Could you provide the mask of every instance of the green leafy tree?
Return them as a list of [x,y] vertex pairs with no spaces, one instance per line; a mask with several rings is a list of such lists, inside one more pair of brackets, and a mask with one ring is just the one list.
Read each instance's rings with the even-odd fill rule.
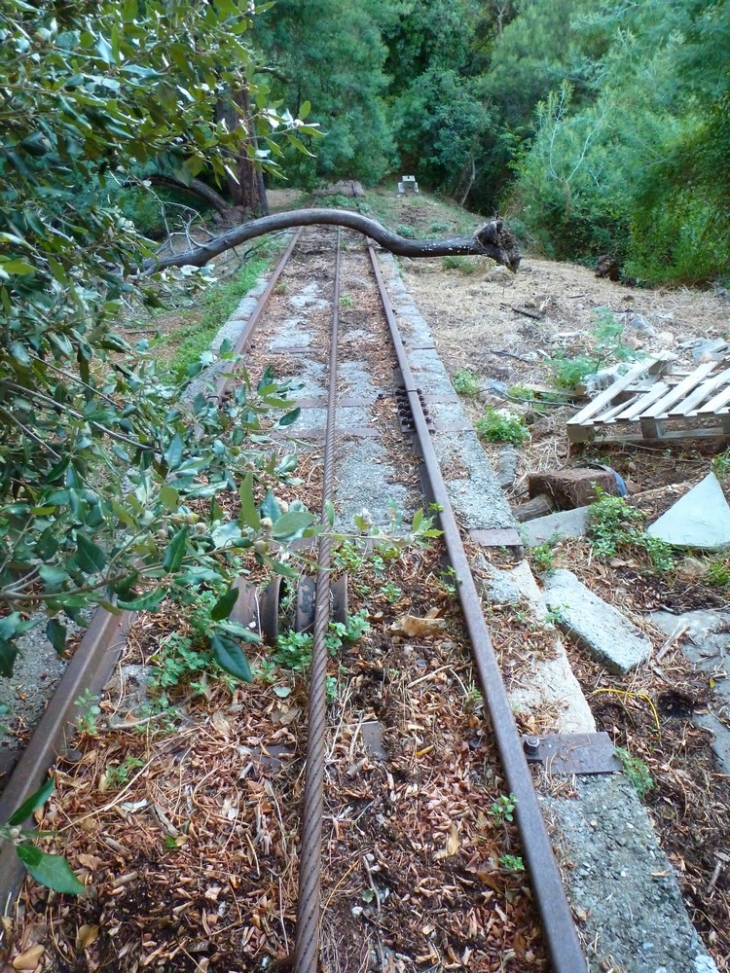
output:
[[407,169],[414,169],[425,184],[443,188],[464,200],[475,177],[481,142],[490,129],[491,116],[481,99],[475,83],[461,78],[455,71],[432,68],[420,77],[397,101],[394,110],[395,127],[401,152]]
[[[727,72],[725,54],[730,33],[730,15],[726,4],[701,4],[691,0],[675,5],[653,0],[644,4],[608,3],[576,23],[573,33],[578,50],[585,34],[584,54],[594,59],[591,73],[596,82],[592,96],[575,99],[572,89],[557,87],[537,109],[537,134],[521,161],[513,206],[528,230],[549,252],[562,257],[593,259],[600,251],[609,250],[625,261],[627,273],[652,281],[673,280],[692,283],[730,275],[728,200],[730,189],[727,161],[730,154]],[[600,36],[611,40],[602,54],[594,39]]]
[[350,0],[314,0],[305,4],[292,0],[279,0],[260,18],[255,37],[271,67],[265,75],[274,93],[299,112],[303,104],[315,105],[314,116],[328,136],[317,147],[316,157],[285,151],[286,169],[291,178],[310,185],[320,178],[356,178],[370,184],[378,181],[391,169],[395,158],[393,138],[386,115],[384,99],[388,83],[384,70],[387,51],[381,36],[380,24],[390,16],[386,3],[361,4]]
[[[146,243],[112,203],[113,194],[137,167],[161,161],[186,181],[208,168],[222,181],[232,173],[230,162],[244,152],[250,163],[271,168],[280,135],[299,146],[299,135],[317,132],[285,112],[266,106],[266,92],[252,81],[254,62],[247,40],[256,5],[236,0],[194,5],[180,0],[101,2],[97,0],[7,0],[0,9],[0,122],[0,300],[3,311],[0,350],[0,601],[7,613],[0,620],[0,674],[12,672],[18,635],[28,628],[27,610],[40,604],[49,618],[46,632],[59,651],[65,642],[64,614],[74,619],[89,605],[152,607],[177,586],[231,575],[238,553],[258,545],[264,559],[271,539],[278,545],[313,528],[313,516],[303,510],[281,513],[271,492],[271,509],[280,514],[264,522],[256,502],[293,468],[249,437],[264,433],[269,413],[279,413],[284,425],[296,418],[270,374],[254,389],[245,378],[220,411],[202,392],[185,406],[179,388],[161,379],[143,344],[133,349],[113,330],[123,298],[145,289],[135,269],[149,252]],[[233,603],[230,597],[219,610],[216,648],[222,666],[243,676],[241,643],[247,634],[224,626]],[[245,89],[250,109],[246,120],[233,129],[220,118],[220,105]],[[240,495],[240,515],[228,518],[217,498],[233,492]]]
[[481,5],[471,0],[404,0],[397,7],[389,9],[390,16],[383,20],[383,35],[388,47],[386,71],[391,80],[390,89],[391,97],[397,97],[417,84],[419,78],[431,71],[440,70],[460,71],[469,61],[473,36]]

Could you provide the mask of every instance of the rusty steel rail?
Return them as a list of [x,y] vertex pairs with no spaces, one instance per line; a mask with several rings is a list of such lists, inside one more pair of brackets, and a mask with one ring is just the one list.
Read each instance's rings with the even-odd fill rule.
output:
[[[280,259],[269,281],[256,306],[237,339],[232,350],[233,354],[239,355],[244,353],[248,348],[253,333],[260,322],[262,316],[280,276],[285,268],[303,231],[304,227],[299,227],[294,233],[286,250]],[[233,380],[228,376],[219,377],[216,387],[215,395],[220,401]]]
[[[101,608],[96,611],[81,643],[66,668],[57,688],[5,787],[0,798],[0,822],[5,822],[13,813],[41,784],[57,758],[67,750],[75,732],[80,709],[75,702],[86,693],[98,695],[109,678],[126,639],[133,615],[125,610],[114,616]],[[16,897],[26,873],[11,843],[7,842],[0,849],[0,911],[5,916]]]
[[433,497],[440,507],[439,517],[450,562],[458,580],[458,591],[480,681],[508,786],[516,798],[516,819],[554,973],[586,973],[586,964],[559,871],[540,809],[530,770],[513,716],[499,666],[484,618],[481,601],[450,501],[404,346],[373,247],[368,246],[370,257],[414,420],[417,436]]
[[330,572],[332,539],[327,531],[329,527],[328,506],[334,497],[334,464],[336,420],[341,248],[341,231],[338,230],[333,301],[327,413],[325,440],[321,524],[324,530],[319,539],[312,666],[310,677],[309,716],[305,790],[302,816],[296,944],[294,958],[294,973],[317,973],[319,944],[321,867],[326,728],[326,684],[328,653],[326,641],[330,617]]

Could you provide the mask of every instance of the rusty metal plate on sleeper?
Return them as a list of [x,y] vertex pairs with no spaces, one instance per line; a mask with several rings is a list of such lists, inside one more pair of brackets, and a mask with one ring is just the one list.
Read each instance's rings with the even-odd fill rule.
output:
[[609,736],[604,732],[597,733],[553,734],[541,736],[522,736],[526,759],[531,763],[542,763],[548,773],[564,775],[589,775],[613,773],[621,771],[621,765]]
[[516,528],[495,528],[493,529],[473,529],[468,532],[471,540],[478,545],[485,547],[522,547],[523,543]]

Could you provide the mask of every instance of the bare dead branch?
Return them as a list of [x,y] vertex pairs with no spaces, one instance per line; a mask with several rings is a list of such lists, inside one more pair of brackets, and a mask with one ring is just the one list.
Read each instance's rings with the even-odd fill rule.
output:
[[472,236],[432,240],[410,240],[394,234],[377,222],[352,211],[314,208],[291,211],[257,219],[234,228],[188,251],[145,261],[143,273],[148,275],[169,267],[190,265],[201,267],[220,254],[247,241],[269,233],[294,227],[320,224],[341,226],[361,232],[395,255],[409,257],[432,257],[452,255],[480,255],[489,257],[516,272],[521,258],[515,239],[499,219],[486,224]]

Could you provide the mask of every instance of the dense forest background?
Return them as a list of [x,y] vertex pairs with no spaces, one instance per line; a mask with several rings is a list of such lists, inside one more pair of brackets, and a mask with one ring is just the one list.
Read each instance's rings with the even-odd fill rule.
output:
[[730,274],[730,5],[724,0],[377,0],[364,4],[352,0],[279,0],[257,20],[254,39],[270,71],[271,91],[294,111],[306,100],[327,135],[311,159],[287,149],[286,170],[292,182],[312,186],[317,179],[350,176],[372,184],[397,171],[415,173],[420,183],[486,215],[503,212],[526,242],[555,257],[589,260],[608,250],[620,260],[627,274],[647,281],[703,282]]

